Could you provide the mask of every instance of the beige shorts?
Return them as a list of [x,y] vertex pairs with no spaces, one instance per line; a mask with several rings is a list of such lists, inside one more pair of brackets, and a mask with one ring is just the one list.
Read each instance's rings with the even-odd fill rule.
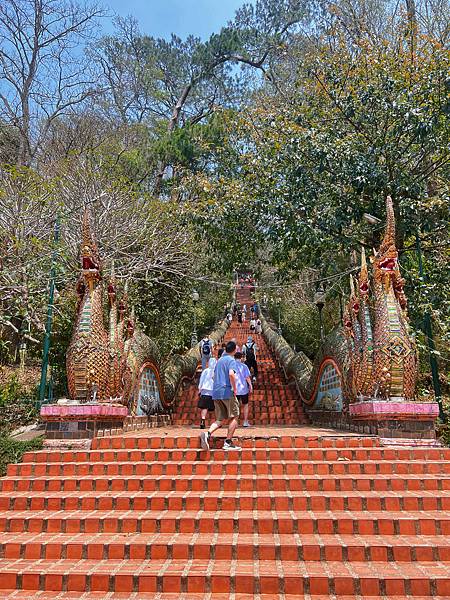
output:
[[238,399],[234,395],[230,398],[225,400],[214,400],[215,416],[217,421],[221,421],[235,417],[239,417],[240,411],[240,404]]

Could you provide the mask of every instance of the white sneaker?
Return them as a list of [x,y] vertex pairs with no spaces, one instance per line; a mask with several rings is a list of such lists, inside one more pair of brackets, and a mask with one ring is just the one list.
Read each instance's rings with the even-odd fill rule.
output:
[[234,444],[233,441],[229,442],[226,441],[226,439],[223,446],[223,450],[233,450],[240,451],[242,448]]
[[251,425],[248,421],[244,421],[243,426],[244,427],[251,427]]
[[208,450],[210,449],[209,440],[209,432],[203,431],[200,436],[201,446],[203,450]]

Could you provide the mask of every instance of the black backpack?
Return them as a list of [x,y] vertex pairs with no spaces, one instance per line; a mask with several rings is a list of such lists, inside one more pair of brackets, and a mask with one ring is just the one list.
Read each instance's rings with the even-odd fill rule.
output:
[[250,343],[252,344],[246,344],[246,359],[252,361],[256,360],[255,359],[254,343]]
[[202,353],[205,355],[210,355],[211,353],[211,348],[209,339],[205,341],[204,342],[202,346]]

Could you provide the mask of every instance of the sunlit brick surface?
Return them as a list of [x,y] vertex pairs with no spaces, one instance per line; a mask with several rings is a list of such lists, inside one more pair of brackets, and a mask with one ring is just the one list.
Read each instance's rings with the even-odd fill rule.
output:
[[95,598],[102,600],[140,599],[255,598],[391,598],[450,597],[450,449],[382,447],[377,438],[303,426],[293,427],[266,427],[239,431],[242,452],[222,451],[223,437],[217,437],[210,452],[201,451],[197,429],[176,427],[96,439],[91,450],[27,452],[22,464],[10,466],[6,477],[0,479],[0,599]]

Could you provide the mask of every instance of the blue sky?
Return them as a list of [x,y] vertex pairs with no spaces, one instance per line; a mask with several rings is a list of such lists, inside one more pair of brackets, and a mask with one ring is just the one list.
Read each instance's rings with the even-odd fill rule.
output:
[[[236,9],[240,7],[246,0],[104,0],[102,3],[106,8],[122,17],[133,15],[138,21],[141,32],[157,37],[169,37],[172,32],[183,38],[191,33],[204,39],[208,38],[211,33],[219,31],[222,26],[226,25],[227,21],[233,18]],[[106,33],[112,30],[111,22],[105,20],[103,26]]]

